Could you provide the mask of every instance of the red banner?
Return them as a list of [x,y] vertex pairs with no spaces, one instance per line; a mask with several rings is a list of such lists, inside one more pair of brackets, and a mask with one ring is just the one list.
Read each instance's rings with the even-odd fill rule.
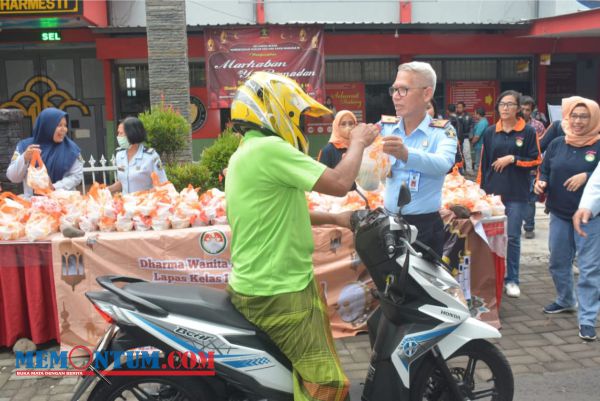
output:
[[498,81],[492,80],[488,81],[451,81],[447,83],[447,103],[457,104],[460,100],[465,103],[465,109],[472,115],[478,107],[483,107],[486,112],[486,116],[491,123],[494,123],[496,119],[495,110],[495,102],[499,92],[499,86]]
[[[364,122],[365,118],[365,86],[363,83],[354,82],[350,83],[329,83],[325,85],[326,91],[326,99],[324,104],[331,109],[335,113],[341,110],[348,110],[353,112],[359,122]],[[320,118],[307,118],[305,130],[306,134],[331,134],[332,127],[333,115]]]
[[229,108],[237,87],[255,71],[269,71],[283,74],[297,81],[308,94],[319,101],[323,102],[325,72],[324,63],[323,29],[318,26],[268,26],[260,27],[216,29],[206,29],[204,35],[206,40],[207,82],[209,93],[209,108]]

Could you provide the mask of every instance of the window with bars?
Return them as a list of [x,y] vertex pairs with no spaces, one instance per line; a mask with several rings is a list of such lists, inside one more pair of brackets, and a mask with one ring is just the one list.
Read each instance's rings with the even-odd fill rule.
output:
[[493,59],[463,59],[461,60],[445,60],[445,80],[493,80],[497,79],[497,62]]
[[519,59],[500,59],[500,79],[503,81],[527,81],[531,79],[532,75],[531,67],[532,68],[531,60],[526,58]]
[[206,80],[205,67],[204,63],[199,63],[194,62],[189,64],[190,86],[193,87],[206,87]]
[[[136,115],[146,110],[150,107],[149,79],[148,64],[129,64],[127,65],[119,65],[117,68],[118,88],[119,98],[118,102],[119,106],[119,114],[121,118],[131,115]],[[204,63],[194,62],[189,64],[190,87],[202,87],[206,86],[205,68]]]
[[367,84],[391,83],[395,79],[398,63],[397,59],[381,59],[377,60],[330,60],[326,61],[326,82],[363,82]]

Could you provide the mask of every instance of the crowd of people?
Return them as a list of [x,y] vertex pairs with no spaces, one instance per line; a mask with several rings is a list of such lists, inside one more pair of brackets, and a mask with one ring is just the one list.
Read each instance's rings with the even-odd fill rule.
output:
[[[592,219],[596,214],[588,214],[585,229],[579,230],[573,220],[589,179],[598,164],[600,131],[597,102],[576,96],[562,100],[562,119],[549,124],[544,114],[538,111],[534,99],[511,90],[501,93],[496,100],[495,109],[498,120],[490,126],[484,107],[476,107],[474,117],[468,113],[464,102],[448,105],[446,119],[442,119],[433,98],[435,87],[435,73],[427,63],[409,63],[401,66],[389,93],[396,110],[395,119],[386,118],[379,123],[384,140],[384,151],[391,156],[392,170],[385,186],[385,207],[392,212],[396,211],[396,197],[401,183],[408,183],[414,200],[403,211],[408,220],[419,228],[419,239],[440,254],[443,240],[437,234],[440,224],[438,212],[443,179],[453,162],[463,174],[470,170],[483,190],[490,194],[499,195],[505,205],[507,237],[505,291],[508,297],[520,297],[519,277],[522,234],[527,240],[535,237],[536,203],[546,201],[545,211],[550,214],[549,248],[550,252],[549,271],[555,284],[557,295],[542,311],[548,314],[579,311],[579,336],[589,341],[596,338],[595,325],[600,305],[600,265],[596,250],[600,248],[597,238],[599,219]],[[332,168],[341,160],[352,128],[357,125],[357,118],[348,109],[337,112],[330,142],[319,155],[319,160]],[[576,295],[574,283],[573,268],[580,271]],[[463,154],[468,151],[472,163],[468,165]],[[598,194],[590,187],[589,193]]]

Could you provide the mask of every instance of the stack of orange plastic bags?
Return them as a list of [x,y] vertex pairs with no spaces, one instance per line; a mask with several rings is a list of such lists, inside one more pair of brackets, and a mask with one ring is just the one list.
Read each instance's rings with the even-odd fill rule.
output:
[[489,195],[482,190],[477,183],[466,179],[456,171],[454,171],[446,176],[442,192],[442,207],[447,209],[455,205],[463,206],[473,213],[480,213],[483,218],[494,216],[501,216],[505,214],[505,208],[499,196]]
[[[454,171],[446,176],[442,191],[442,208],[447,209],[455,205],[459,205],[465,207],[472,213],[480,213],[483,218],[494,216],[503,216],[505,213],[505,208],[499,196],[488,195],[481,189],[477,183],[466,179],[456,171]],[[338,213],[345,211],[365,208],[365,201],[355,191],[351,191],[345,197],[337,197],[325,195],[314,192],[307,193],[306,196],[310,210],[323,212]],[[375,191],[365,191],[364,188],[359,188],[365,195],[371,208],[375,208],[383,205],[383,186],[381,183]]]
[[175,229],[216,224],[227,224],[224,193],[217,189],[211,189],[199,196],[197,190],[190,185],[179,193],[170,182],[159,184],[156,179],[151,190],[122,195],[118,194],[113,196],[105,185],[94,183],[85,197],[76,191],[57,190],[42,196],[34,196],[28,201],[8,192],[0,194],[0,239],[5,241],[26,239],[32,241],[42,239],[69,226],[75,227],[87,232],[138,231]]
[[[338,197],[321,194],[317,192],[310,192],[306,193],[306,198],[309,206],[309,210],[313,211],[333,213],[337,213],[354,210],[364,209],[367,206],[365,200],[354,191],[350,191],[345,197]],[[383,185],[380,184],[378,188],[374,191],[367,191],[359,187],[359,190],[366,196],[370,208],[375,208],[383,205]]]

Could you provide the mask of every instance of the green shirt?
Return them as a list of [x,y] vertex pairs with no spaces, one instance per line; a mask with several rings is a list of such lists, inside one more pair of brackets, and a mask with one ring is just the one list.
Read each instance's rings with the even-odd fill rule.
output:
[[229,163],[225,188],[228,220],[232,231],[231,257],[234,268],[228,284],[239,294],[265,296],[304,290],[313,277],[312,255],[314,248],[308,205],[304,193],[311,190],[327,167],[299,151],[278,136],[265,136],[257,131],[251,131],[246,134],[239,148],[232,156]]

